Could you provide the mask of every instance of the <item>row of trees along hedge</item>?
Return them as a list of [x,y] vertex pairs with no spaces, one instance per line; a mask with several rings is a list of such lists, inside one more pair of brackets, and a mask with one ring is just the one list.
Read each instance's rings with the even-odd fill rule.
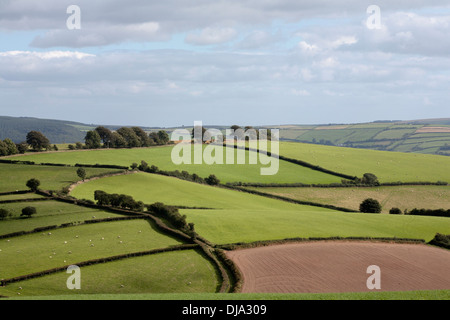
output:
[[[162,130],[148,134],[140,127],[122,127],[115,131],[112,131],[102,126],[98,126],[95,130],[88,131],[85,137],[85,149],[114,148],[123,148],[144,147],[148,147],[158,145],[167,145],[170,141],[170,137],[166,131]],[[78,142],[76,145],[68,148],[75,149],[83,148]]]
[[[234,125],[230,127],[235,132],[230,136],[224,136],[223,139],[230,138],[235,140],[247,140],[245,141],[259,139],[261,135],[260,130],[250,126],[246,126],[243,128],[238,125]],[[208,129],[202,126],[196,126],[192,129],[191,134],[194,139],[191,141],[196,142],[214,141],[216,137],[209,134]],[[267,140],[271,140],[271,130],[266,128],[266,136],[264,136]],[[197,137],[200,141],[196,141]]]
[[186,233],[191,236],[196,236],[193,223],[186,223],[186,215],[181,215],[176,207],[166,205],[159,202],[150,205],[146,205],[141,201],[135,201],[132,196],[121,194],[110,194],[100,190],[96,190],[94,193],[94,198],[99,206],[108,206],[142,212],[147,208],[147,210],[155,214],[155,215],[168,221],[176,228]]
[[408,212],[409,211],[405,211],[405,214],[410,215],[432,216],[445,217],[450,217],[450,209],[444,210],[446,209],[434,209],[436,210],[430,209],[418,209],[416,208],[412,210]]
[[442,247],[448,249],[450,249],[450,235],[446,235],[438,233],[435,236],[429,243],[430,244]]
[[131,166],[132,169],[138,169],[143,172],[160,174],[162,175],[174,177],[185,180],[198,183],[213,185],[220,185],[220,180],[213,174],[209,175],[207,178],[203,178],[194,173],[195,174],[190,174],[189,172],[176,170],[174,171],[167,171],[161,170],[156,166],[152,165],[150,166],[146,161],[141,161],[141,164],[133,163]]
[[[37,211],[35,207],[34,207],[29,206],[22,209],[21,217],[26,217],[28,218],[37,213]],[[4,220],[12,217],[12,212],[11,214],[8,210],[1,208],[0,209],[0,220]]]
[[390,209],[389,213],[391,214],[395,214],[399,215],[403,214],[408,215],[414,215],[429,216],[446,217],[450,217],[450,209],[447,210],[443,209],[418,209],[416,208],[410,211],[406,209],[403,211],[400,209],[396,207]]
[[38,131],[30,131],[26,137],[26,141],[16,144],[12,140],[8,138],[2,141],[0,139],[0,156],[4,156],[13,155],[21,153],[25,153],[31,147],[35,151],[40,151],[44,149],[47,150],[57,150],[57,145],[51,146],[49,139],[45,135]]
[[145,207],[144,203],[141,201],[135,201],[131,196],[123,194],[109,194],[100,190],[94,191],[94,198],[97,202],[98,205],[103,206],[109,206],[136,211],[144,211]]

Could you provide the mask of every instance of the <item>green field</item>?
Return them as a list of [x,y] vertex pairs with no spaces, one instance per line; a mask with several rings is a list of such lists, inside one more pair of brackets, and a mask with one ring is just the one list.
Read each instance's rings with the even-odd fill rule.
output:
[[196,293],[214,293],[218,282],[213,266],[198,252],[194,250],[169,252],[128,259],[85,267],[81,268],[81,290],[67,290],[66,282],[69,275],[64,272],[12,284],[4,288],[0,288],[0,295],[15,297],[25,296],[29,298],[36,295],[41,296],[49,295],[53,299],[58,295],[70,295],[69,299],[76,299],[80,295],[89,295],[91,300],[93,295],[101,295],[105,294],[112,295],[118,294],[124,297],[141,293],[149,294],[154,293],[185,293],[189,294]]
[[406,209],[410,211],[415,208],[439,209],[443,208],[446,209],[450,208],[450,186],[390,186],[388,187],[352,188],[253,188],[249,187],[250,190],[255,190],[267,193],[299,200],[334,205],[355,210],[359,210],[359,205],[364,199],[371,198],[378,200],[382,206],[382,213],[388,213],[391,208],[395,207],[399,208],[403,211]]
[[[58,201],[44,201],[28,203],[23,202],[4,204],[0,204],[0,208],[7,209],[13,216],[13,218],[4,221],[0,221],[0,235],[23,231],[30,231],[36,228],[55,225],[58,226],[65,223],[78,222],[82,222],[86,220],[109,218],[119,216],[117,214],[101,210],[78,206]],[[20,218],[21,210],[28,206],[32,206],[37,209],[37,213],[31,219]]]
[[[29,179],[34,178],[38,179],[41,183],[40,188],[47,190],[58,190],[73,183],[82,180],[76,175],[77,168],[33,165],[4,164],[0,162],[0,172],[1,176],[0,183],[0,192],[9,192],[17,190],[27,190],[26,183]],[[120,172],[120,170],[93,168],[86,168],[87,177],[95,176],[109,172],[114,173]]]
[[108,222],[90,225],[83,225],[54,230],[47,232],[26,235],[14,238],[0,240],[1,258],[0,262],[1,278],[9,278],[81,262],[88,260],[128,253],[167,247],[181,242],[161,234],[153,229],[146,220],[132,220],[128,221]]
[[139,173],[131,175],[111,177],[85,183],[74,189],[71,195],[81,198],[93,199],[94,190],[119,193],[126,191],[136,199],[149,203],[159,201],[171,205],[200,206],[214,209],[210,210],[185,209],[180,211],[187,216],[189,222],[194,222],[196,231],[208,240],[219,244],[300,237],[360,236],[369,237],[404,237],[431,240],[438,231],[444,233],[450,231],[450,222],[447,218],[407,216],[377,215],[339,212],[323,208],[299,205],[236,191],[192,183],[168,177],[143,173]]
[[[450,230],[449,218],[402,215],[349,213],[313,206],[300,205],[218,186],[199,184],[166,176],[141,172],[125,175],[118,175],[85,182],[74,188],[70,195],[77,198],[94,200],[94,191],[101,190],[110,193],[127,194],[147,204],[158,202],[191,209],[180,209],[180,213],[187,216],[187,221],[194,223],[196,232],[214,245],[294,238],[325,237],[392,237],[430,240],[438,233],[448,234]],[[272,299],[306,300],[335,299],[449,299],[449,290],[387,293],[310,294],[278,295],[273,294],[233,295],[215,294],[221,283],[215,266],[198,250],[188,250],[161,253],[82,267],[82,290],[69,291],[66,286],[67,273],[61,272],[0,287],[0,295],[16,298],[57,299],[182,299]],[[161,232],[153,223],[143,219],[89,224],[81,224],[86,220],[116,217],[120,214],[52,200],[0,204],[14,215],[0,223],[0,235],[21,231],[30,231],[38,227],[55,226],[74,222],[72,226],[0,240],[0,280],[100,258],[179,245],[181,241]],[[172,147],[150,148],[78,151],[35,154],[15,157],[21,160],[71,164],[104,164],[128,166],[143,160],[164,170],[183,170],[205,177],[214,172],[223,182],[286,183],[311,183],[320,184],[340,182],[340,178],[282,161],[277,176],[260,176],[261,165],[189,165],[175,166],[170,159]],[[450,181],[449,158],[437,156],[395,153],[282,142],[280,146],[280,155],[298,159],[335,171],[360,177],[367,172],[375,173],[382,182],[395,181]],[[362,188],[259,188],[256,190],[295,199],[356,209],[362,199],[368,197],[378,198],[384,207],[384,212],[394,205],[404,209],[414,207],[434,208],[447,207],[450,203],[449,186],[402,186],[396,187]],[[25,182],[31,178],[40,179],[42,189],[58,190],[80,180],[74,167],[56,167],[36,165],[0,164],[0,193],[26,189]],[[29,205],[37,207],[37,215],[27,219],[20,218],[21,209]],[[42,197],[32,193],[21,195],[1,195],[0,201]],[[87,174],[92,176],[121,170],[87,168]],[[371,131],[380,130],[372,126]]]
[[379,178],[380,182],[417,182],[421,181],[432,182],[441,181],[450,182],[450,158],[445,156],[405,153],[385,151],[367,150],[326,146],[288,142],[280,142],[280,154],[289,158],[299,159],[325,168],[350,175],[355,175],[360,177],[365,173],[373,173]]
[[265,183],[269,182],[278,183],[308,183],[327,184],[341,181],[341,178],[303,167],[283,161],[279,161],[279,170],[277,174],[262,176],[260,171],[261,167],[269,167],[269,165],[262,165],[259,160],[257,165],[249,165],[249,152],[246,152],[246,164],[215,164],[211,165],[201,164],[190,164],[175,165],[172,161],[171,157],[173,146],[165,147],[142,148],[132,149],[120,149],[98,150],[67,152],[47,153],[19,156],[11,159],[16,159],[34,161],[37,163],[60,163],[74,165],[77,163],[84,164],[101,164],[129,166],[133,163],[139,164],[142,160],[146,161],[149,165],[155,165],[165,171],[184,170],[192,174],[195,173],[202,177],[206,177],[213,173],[223,182],[244,182]]

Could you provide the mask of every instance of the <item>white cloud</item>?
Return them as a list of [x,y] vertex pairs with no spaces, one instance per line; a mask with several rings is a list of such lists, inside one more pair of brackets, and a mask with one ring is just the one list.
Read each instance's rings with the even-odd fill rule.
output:
[[318,46],[313,44],[310,44],[305,41],[301,41],[300,43],[299,41],[298,47],[302,53],[309,55],[313,55],[319,52],[320,50]]
[[0,57],[34,57],[45,60],[56,59],[68,58],[73,59],[81,59],[91,57],[95,57],[95,54],[90,54],[74,51],[50,51],[46,52],[24,51],[7,51],[5,52],[0,52]]
[[228,27],[209,27],[204,29],[199,33],[189,33],[186,37],[185,41],[190,44],[201,45],[206,45],[219,44],[227,42],[233,39],[237,34],[236,30],[232,28]]

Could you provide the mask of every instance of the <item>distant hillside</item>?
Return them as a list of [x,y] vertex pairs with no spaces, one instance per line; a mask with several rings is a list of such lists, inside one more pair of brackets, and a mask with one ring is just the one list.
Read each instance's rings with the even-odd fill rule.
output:
[[86,128],[86,125],[74,122],[54,120],[31,118],[21,118],[0,116],[0,139],[10,138],[13,142],[18,143],[26,140],[27,133],[31,131],[40,131],[49,139],[52,144],[65,143],[72,143],[84,140],[85,134],[82,130]]
[[357,124],[304,125],[297,125],[281,126],[280,135],[281,140],[327,145],[380,150],[403,152],[408,152],[432,154],[450,155],[450,119],[430,119],[428,120],[396,121],[376,121],[371,123]]
[[[450,117],[440,119],[430,119],[403,121],[376,121],[369,123],[353,124],[303,125],[264,126],[268,128],[280,128],[280,140],[318,144],[391,151],[450,155]],[[0,139],[10,138],[17,143],[24,141],[28,132],[33,130],[40,131],[49,138],[52,144],[84,142],[86,131],[94,129],[97,125],[67,121],[43,119],[24,117],[19,118],[0,116]],[[163,129],[171,133],[175,128],[141,127],[148,132]],[[113,130],[119,129],[122,125],[113,125],[101,124]],[[222,130],[230,127],[224,126],[212,126],[204,124],[208,128],[212,127]],[[193,129],[188,124],[185,129]]]

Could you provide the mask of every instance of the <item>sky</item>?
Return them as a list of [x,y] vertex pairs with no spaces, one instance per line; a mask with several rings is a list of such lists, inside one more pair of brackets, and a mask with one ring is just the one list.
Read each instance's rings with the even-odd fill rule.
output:
[[127,1],[111,0],[0,0],[0,115],[68,120],[91,124],[130,125],[161,127],[192,125],[195,120],[207,125],[260,125],[358,123],[380,120],[406,120],[450,117],[450,2],[446,0],[332,0],[131,0]]

